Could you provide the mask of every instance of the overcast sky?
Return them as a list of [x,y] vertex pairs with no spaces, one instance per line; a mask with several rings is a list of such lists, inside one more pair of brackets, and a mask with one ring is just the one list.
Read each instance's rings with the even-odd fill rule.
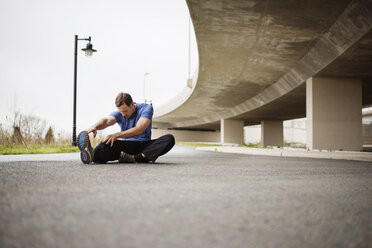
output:
[[[81,38],[92,37],[93,47],[99,51],[88,59],[80,49],[85,47],[86,41],[79,41],[78,70],[78,108],[77,127],[79,131],[87,128],[104,116],[115,110],[114,100],[118,92],[122,91],[130,93],[136,102],[143,102],[143,93],[144,73],[149,72],[146,81],[146,96],[153,101],[155,107],[164,104],[186,86],[188,75],[188,36],[189,14],[185,0],[108,0],[102,1],[62,0],[0,0],[0,122],[4,124],[6,116],[12,116],[16,109],[25,114],[32,114],[44,119],[58,131],[72,132],[74,39],[75,33]],[[192,75],[197,65],[197,53],[195,37],[192,30],[191,69]]]

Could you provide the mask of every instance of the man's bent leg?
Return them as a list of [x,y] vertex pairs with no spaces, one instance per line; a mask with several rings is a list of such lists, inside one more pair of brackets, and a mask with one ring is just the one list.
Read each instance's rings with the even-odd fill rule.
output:
[[146,160],[154,162],[160,156],[165,154],[172,149],[172,148],[175,144],[175,140],[173,135],[169,134],[162,136],[157,139],[151,141],[151,143],[141,152],[146,156]]

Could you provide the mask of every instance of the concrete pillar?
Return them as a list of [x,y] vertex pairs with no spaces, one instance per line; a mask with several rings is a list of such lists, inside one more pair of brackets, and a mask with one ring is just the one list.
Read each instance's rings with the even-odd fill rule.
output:
[[226,143],[243,144],[244,140],[244,122],[239,120],[228,120],[222,119],[221,122],[221,143]]
[[358,151],[362,150],[362,144],[363,140],[362,133],[362,91],[360,79],[342,78],[327,78],[315,77],[306,80],[306,103],[307,125],[307,147],[312,150],[314,149],[325,150],[337,150]]
[[283,121],[263,120],[265,121],[261,121],[261,144],[264,146],[283,146]]

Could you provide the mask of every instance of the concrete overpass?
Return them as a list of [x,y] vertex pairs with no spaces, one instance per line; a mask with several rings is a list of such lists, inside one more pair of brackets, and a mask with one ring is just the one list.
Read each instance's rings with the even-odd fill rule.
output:
[[283,145],[283,120],[307,117],[308,137],[308,145],[309,149],[362,150],[362,106],[372,105],[372,0],[315,0],[311,1],[241,0],[207,0],[203,1],[187,0],[195,31],[199,55],[199,69],[193,78],[193,82],[168,105],[155,110],[154,128],[221,130],[221,142],[243,143],[243,125],[262,124],[262,138],[264,145]]

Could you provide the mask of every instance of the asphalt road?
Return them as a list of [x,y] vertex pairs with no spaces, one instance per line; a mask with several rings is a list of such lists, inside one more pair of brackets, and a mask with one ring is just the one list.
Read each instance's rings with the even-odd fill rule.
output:
[[196,151],[190,147],[176,146],[169,154],[158,159],[157,164],[129,164],[83,165],[79,159],[79,154],[74,154],[72,159],[58,159],[58,155],[27,160],[0,162],[0,247],[188,247],[276,247],[372,247],[372,163],[335,160],[272,157],[241,155]]

